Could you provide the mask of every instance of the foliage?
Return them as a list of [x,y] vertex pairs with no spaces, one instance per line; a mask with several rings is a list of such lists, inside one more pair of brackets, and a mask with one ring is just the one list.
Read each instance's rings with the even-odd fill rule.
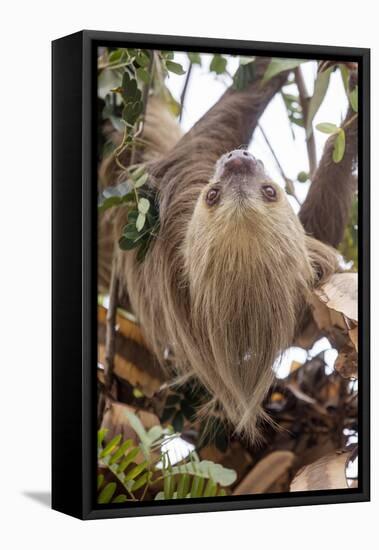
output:
[[281,95],[283,99],[287,112],[288,117],[290,124],[291,129],[292,137],[295,138],[294,130],[293,129],[293,125],[304,127],[303,113],[301,108],[299,96],[292,93],[288,93],[284,86],[281,91]]
[[[174,390],[166,397],[163,410],[160,419],[162,424],[170,423],[176,431],[182,432],[185,421],[192,423],[196,420],[196,411],[212,398],[204,387],[192,382],[185,384]],[[200,449],[210,444],[214,444],[220,452],[225,452],[230,442],[230,438],[225,420],[220,418],[217,414],[216,410],[213,414],[210,410],[207,415],[207,419],[200,422],[198,430],[198,448]]]
[[254,58],[246,58],[240,57],[240,64],[233,78],[233,88],[237,90],[241,90],[246,88],[249,84],[253,82],[255,78],[255,67]]
[[124,204],[128,207],[127,222],[122,231],[119,241],[120,248],[125,251],[139,248],[137,258],[140,262],[143,260],[153,237],[155,236],[159,228],[159,212],[157,207],[157,203],[154,191],[146,185],[148,181],[148,175],[143,164],[133,170],[129,170],[129,180],[107,188],[103,190],[98,199],[98,206],[100,213],[112,207]]
[[149,183],[145,165],[123,166],[120,160],[122,154],[128,149],[132,160],[141,144],[139,138],[142,132],[145,111],[151,87],[159,88],[174,110],[178,112],[174,100],[159,75],[167,76],[169,72],[181,75],[184,71],[181,65],[175,62],[173,52],[166,51],[154,52],[142,49],[120,48],[106,52],[100,65],[99,84],[100,96],[103,96],[104,105],[102,115],[104,119],[109,119],[117,130],[123,133],[122,143],[113,151],[116,162],[125,174],[125,181],[109,186],[100,193],[98,204],[99,211],[103,212],[109,208],[123,205],[127,207],[127,223],[124,227],[119,239],[120,249],[127,251],[138,247],[137,259],[142,261],[159,226],[159,217],[156,196]]
[[319,123],[316,127],[318,130],[324,133],[334,135],[336,136],[334,144],[333,153],[332,157],[334,162],[337,163],[341,161],[344,155],[345,149],[345,132],[343,128],[339,127],[332,123]]
[[[350,73],[348,68],[343,64],[338,65],[333,64],[325,70],[321,70],[317,76],[314,87],[314,93],[310,101],[306,130],[308,138],[312,132],[312,122],[327,92],[332,71],[339,69],[344,86],[345,91],[352,109],[356,114],[358,111],[358,87],[356,84],[351,91],[349,82],[350,78]],[[325,122],[317,125],[316,127],[319,131],[336,136],[334,141],[333,162],[338,163],[344,158],[346,137],[344,128],[331,123]]]
[[263,78],[262,84],[267,83],[270,79],[284,71],[294,69],[301,65],[303,63],[307,60],[296,59],[276,58],[272,58],[272,59],[266,70],[265,74]]
[[[129,501],[144,500],[147,494],[154,495],[156,500],[163,499],[194,498],[218,496],[226,496],[225,488],[234,483],[236,479],[236,473],[232,470],[224,467],[209,460],[200,460],[196,453],[191,453],[188,458],[175,465],[171,464],[168,453],[162,450],[162,445],[169,440],[180,436],[169,429],[164,429],[158,425],[146,430],[141,421],[133,412],[126,411],[129,423],[139,437],[139,443],[135,444],[132,439],[122,440],[122,436],[118,435],[106,444],[104,442],[107,430],[103,429],[98,431],[98,462],[99,470],[97,485],[98,495],[97,499],[99,504],[118,503]],[[163,486],[163,490],[158,489]]]
[[332,70],[332,66],[326,70],[318,73],[314,85],[314,91],[309,103],[308,111],[308,115],[306,123],[306,132],[308,138],[311,135],[312,131],[312,124],[313,120],[319,109],[324,99],[329,85],[330,77]]

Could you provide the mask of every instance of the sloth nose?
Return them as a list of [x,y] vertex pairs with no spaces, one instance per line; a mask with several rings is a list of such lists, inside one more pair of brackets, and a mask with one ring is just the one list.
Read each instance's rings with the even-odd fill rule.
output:
[[247,151],[238,149],[230,152],[224,158],[222,164],[225,171],[232,172],[248,172],[254,175],[257,164],[257,159]]

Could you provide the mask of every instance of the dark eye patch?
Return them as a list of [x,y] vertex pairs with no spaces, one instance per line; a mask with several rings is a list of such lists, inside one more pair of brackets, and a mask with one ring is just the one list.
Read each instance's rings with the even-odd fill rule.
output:
[[213,187],[207,191],[205,199],[208,206],[212,206],[218,203],[220,199],[221,193],[219,188],[217,187]]
[[268,201],[272,202],[277,200],[277,192],[275,188],[271,185],[263,185],[261,188],[262,193],[265,199]]

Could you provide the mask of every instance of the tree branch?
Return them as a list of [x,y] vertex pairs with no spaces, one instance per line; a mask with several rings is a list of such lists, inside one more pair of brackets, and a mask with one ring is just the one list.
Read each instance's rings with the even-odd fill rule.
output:
[[113,381],[114,361],[116,337],[115,338],[116,330],[116,319],[119,282],[117,274],[117,262],[116,243],[113,257],[109,293],[109,304],[107,312],[106,321],[105,355],[104,373],[105,377],[105,389],[107,394],[111,393]]
[[182,92],[180,98],[180,108],[179,123],[182,119],[182,117],[183,111],[185,98],[188,87],[189,82],[193,66],[194,65],[191,61],[187,72],[185,81]]

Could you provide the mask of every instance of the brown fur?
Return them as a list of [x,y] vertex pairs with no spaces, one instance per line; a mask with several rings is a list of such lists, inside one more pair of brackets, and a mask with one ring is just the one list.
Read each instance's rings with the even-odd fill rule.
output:
[[[281,352],[292,343],[310,292],[318,280],[328,276],[337,266],[335,254],[331,249],[307,236],[291,208],[283,191],[277,187],[278,201],[271,203],[264,202],[260,192],[260,185],[269,178],[263,171],[258,178],[250,178],[247,193],[240,201],[232,192],[234,178],[222,182],[222,200],[216,208],[208,209],[203,198],[215,173],[215,163],[221,155],[248,142],[265,107],[285,81],[286,74],[278,75],[262,87],[260,80],[269,60],[260,57],[257,61],[257,80],[244,92],[227,91],[221,99],[163,159],[150,165],[151,183],[158,191],[161,228],[143,263],[137,263],[135,251],[119,252],[119,275],[122,287],[128,290],[132,307],[141,324],[146,340],[162,364],[167,346],[172,351],[177,372],[187,377],[194,376],[202,382],[214,397],[223,409],[238,431],[245,433],[253,440],[258,436],[257,424],[264,415],[261,403],[273,379],[272,365]],[[116,233],[125,221],[125,213],[119,208]]]

